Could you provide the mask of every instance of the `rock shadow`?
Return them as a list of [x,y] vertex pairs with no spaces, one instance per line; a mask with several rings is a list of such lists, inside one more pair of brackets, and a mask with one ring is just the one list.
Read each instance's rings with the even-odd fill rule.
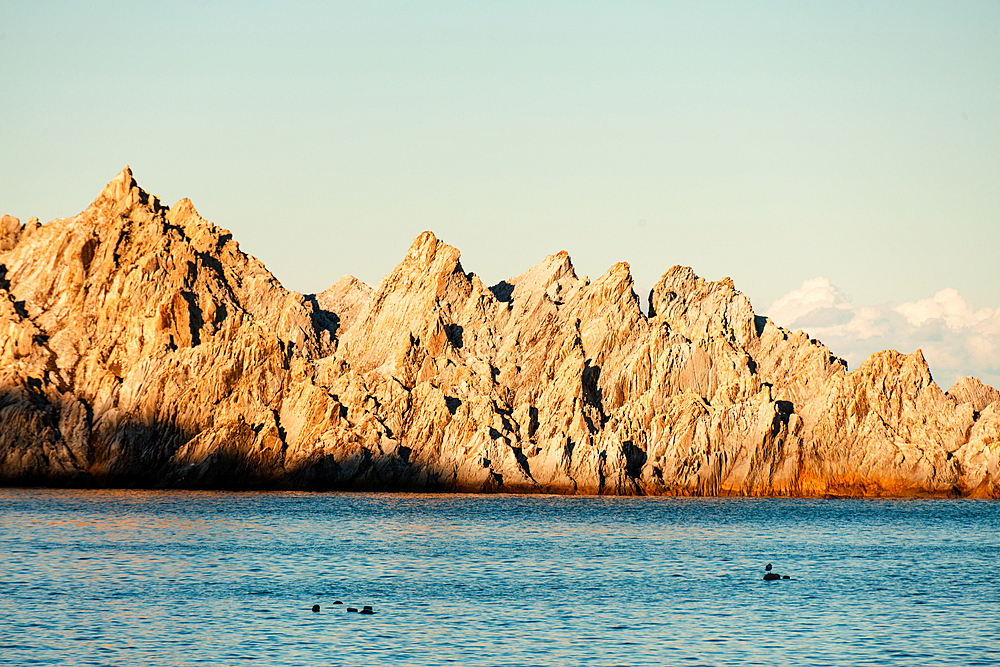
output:
[[511,302],[514,289],[515,286],[506,281],[502,281],[489,288],[490,291],[499,302],[506,303]]
[[167,487],[171,469],[170,458],[194,435],[176,425],[154,420],[131,419],[107,428],[94,423],[92,407],[84,400],[53,402],[41,381],[36,378],[28,378],[23,387],[7,386],[0,395],[0,484],[8,486],[51,486],[139,488]]
[[445,327],[446,336],[449,342],[455,349],[461,349],[463,345],[463,338],[464,330],[461,325],[454,324],[450,324]]
[[325,331],[329,333],[331,339],[335,338],[340,327],[340,317],[334,312],[323,309],[318,302],[315,294],[303,295],[304,301],[312,306],[312,326],[318,335]]
[[765,330],[768,318],[760,315],[754,315],[754,324],[757,337],[761,336]]
[[622,443],[622,450],[625,461],[625,473],[630,477],[637,479],[641,477],[641,471],[647,460],[647,453],[636,445],[631,441],[626,441]]
[[462,405],[462,400],[456,397],[445,396],[444,401],[449,412],[453,417],[456,413],[458,408]]
[[581,376],[583,399],[584,404],[593,408],[597,413],[599,424],[595,424],[592,416],[587,414],[585,409],[584,416],[592,433],[595,433],[607,423],[607,417],[603,404],[603,391],[600,387],[601,367],[592,364],[592,360],[586,360]]

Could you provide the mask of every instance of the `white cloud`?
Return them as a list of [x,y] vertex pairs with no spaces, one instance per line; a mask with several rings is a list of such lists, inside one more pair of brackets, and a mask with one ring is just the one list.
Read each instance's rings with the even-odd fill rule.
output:
[[904,315],[909,323],[913,326],[918,327],[928,321],[938,319],[944,320],[949,328],[956,331],[973,326],[993,316],[993,309],[985,308],[974,312],[971,306],[955,289],[947,288],[938,292],[934,297],[914,302],[903,303],[896,307],[896,311]]
[[834,352],[847,360],[851,369],[855,368],[869,355],[883,349],[895,349],[906,354],[921,348],[936,380],[944,390],[962,375],[973,375],[996,387],[1000,387],[1000,308],[983,308],[976,311],[954,288],[943,289],[932,297],[896,305],[855,306],[850,298],[824,277],[806,280],[801,287],[777,299],[764,314],[780,325],[793,330],[801,329],[823,342]]

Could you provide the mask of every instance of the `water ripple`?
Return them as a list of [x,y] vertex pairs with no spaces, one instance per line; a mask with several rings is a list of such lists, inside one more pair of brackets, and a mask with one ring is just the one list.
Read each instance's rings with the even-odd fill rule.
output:
[[[202,665],[260,664],[541,665],[781,664],[868,665],[997,664],[1000,609],[995,562],[1000,540],[1000,503],[977,501],[905,501],[624,498],[26,490],[0,489],[0,642],[0,664],[121,665],[146,664]],[[760,580],[766,561],[792,580],[771,583]],[[375,615],[347,613],[345,607],[375,606]]]

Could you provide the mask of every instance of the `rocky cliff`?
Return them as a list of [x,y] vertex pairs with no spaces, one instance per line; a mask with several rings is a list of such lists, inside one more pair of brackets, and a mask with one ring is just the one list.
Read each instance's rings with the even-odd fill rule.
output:
[[0,483],[19,484],[715,495],[886,496],[939,495],[1000,496],[1000,392],[966,377],[945,394],[935,383],[921,354],[877,353],[852,372],[821,343],[760,318],[728,279],[709,283],[679,265],[666,272],[641,305],[626,263],[617,264],[593,282],[578,277],[565,251],[548,257],[530,270],[489,288],[461,266],[459,252],[427,231],[417,237],[401,263],[373,289],[348,275],[317,296],[286,291],[259,261],[242,253],[230,233],[202,219],[187,199],[168,208],[138,186],[126,167],[82,214],[42,225],[5,216],[0,223]]

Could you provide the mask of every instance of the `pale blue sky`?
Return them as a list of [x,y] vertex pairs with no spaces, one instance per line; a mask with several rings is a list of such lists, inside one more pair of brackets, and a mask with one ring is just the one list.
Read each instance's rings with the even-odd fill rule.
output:
[[414,235],[427,228],[463,251],[463,265],[491,285],[564,248],[582,274],[595,278],[616,261],[630,261],[641,298],[667,267],[685,263],[707,278],[732,277],[760,311],[810,277],[824,276],[860,304],[915,301],[953,287],[976,308],[1000,305],[1000,2],[543,3],[363,2],[6,2],[0,5],[0,212],[45,220],[77,214],[127,162],[142,185],[169,203],[189,195],[203,216],[228,229],[292,290],[319,291],[347,272],[374,284],[401,259]]

